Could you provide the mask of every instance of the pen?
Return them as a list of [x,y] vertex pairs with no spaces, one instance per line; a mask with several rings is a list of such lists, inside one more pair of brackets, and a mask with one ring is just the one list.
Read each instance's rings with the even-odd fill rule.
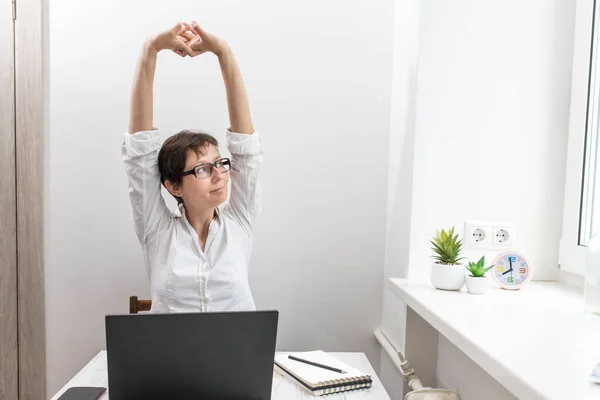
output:
[[345,374],[346,372],[340,369],[332,367],[322,364],[307,360],[296,357],[292,355],[288,355],[288,358],[293,360],[311,365],[329,370],[340,373]]

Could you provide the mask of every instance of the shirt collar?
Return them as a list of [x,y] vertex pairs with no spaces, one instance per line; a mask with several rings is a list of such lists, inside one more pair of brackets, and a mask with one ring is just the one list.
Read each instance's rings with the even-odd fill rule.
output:
[[[182,218],[187,222],[189,223],[185,212],[185,208],[183,203],[179,203],[181,204],[178,204],[178,210],[181,218]],[[214,220],[220,225],[221,219],[221,212],[219,208],[215,208],[215,216]]]

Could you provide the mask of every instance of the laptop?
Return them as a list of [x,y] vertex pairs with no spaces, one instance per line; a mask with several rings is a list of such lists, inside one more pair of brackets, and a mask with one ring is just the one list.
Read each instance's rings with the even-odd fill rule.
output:
[[278,311],[242,311],[234,312],[158,314],[118,315],[106,316],[106,334],[108,381],[108,391],[111,400],[154,399],[190,399],[265,400],[271,397],[278,317]]

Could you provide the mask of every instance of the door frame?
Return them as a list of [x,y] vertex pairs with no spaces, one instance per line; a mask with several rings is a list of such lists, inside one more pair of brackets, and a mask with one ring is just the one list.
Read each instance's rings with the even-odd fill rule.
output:
[[44,0],[16,0],[15,38],[15,121],[16,191],[17,241],[18,356],[19,400],[46,399],[46,357],[44,243],[44,169],[45,165],[44,152],[45,113],[44,70],[45,49],[43,45],[44,25]]
[[16,200],[15,117],[15,93],[14,26],[12,14],[12,4],[8,1],[1,1],[0,6],[0,178],[1,182],[0,197],[0,399],[14,399],[18,397],[18,347],[17,310],[18,306],[17,287],[17,227]]

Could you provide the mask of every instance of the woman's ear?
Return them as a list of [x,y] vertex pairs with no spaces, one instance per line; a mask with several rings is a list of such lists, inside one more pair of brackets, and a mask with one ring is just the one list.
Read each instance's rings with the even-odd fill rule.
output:
[[182,197],[181,194],[181,185],[176,183],[172,183],[168,180],[165,180],[164,184],[170,194],[176,197]]

